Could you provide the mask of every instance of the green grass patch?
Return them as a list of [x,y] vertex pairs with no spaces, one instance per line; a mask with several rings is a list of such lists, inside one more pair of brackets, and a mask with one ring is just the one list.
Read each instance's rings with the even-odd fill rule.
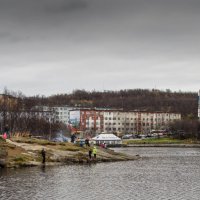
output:
[[25,158],[21,156],[17,156],[17,157],[13,159],[13,161],[18,162],[25,162],[27,160]]
[[137,140],[125,140],[124,139],[123,144],[128,144],[126,145],[131,144],[194,144],[198,143],[197,141],[189,139],[185,140],[183,140],[175,139],[166,137],[164,138],[152,138]]
[[0,148],[0,158],[6,158],[8,153],[7,153],[6,149],[2,148]]
[[29,156],[25,155],[19,155],[15,157],[12,159],[12,160],[17,163],[20,164],[21,163],[22,164],[28,162],[26,161],[30,161],[33,159]]
[[6,142],[6,140],[0,136],[0,143],[2,143]]

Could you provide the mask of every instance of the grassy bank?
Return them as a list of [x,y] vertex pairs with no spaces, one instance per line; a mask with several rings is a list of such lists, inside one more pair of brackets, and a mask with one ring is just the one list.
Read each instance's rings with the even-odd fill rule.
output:
[[97,147],[97,158],[90,160],[88,156],[89,147],[83,146],[82,148],[78,145],[67,142],[50,142],[46,140],[42,140],[33,138],[13,138],[6,141],[2,139],[0,141],[0,167],[10,167],[33,166],[37,166],[42,164],[42,158],[41,151],[44,147],[46,154],[46,165],[69,164],[78,163],[99,162],[122,161],[131,160],[135,160],[139,158],[138,156],[131,156],[119,153],[114,152],[113,150]]
[[200,141],[190,139],[184,140],[175,139],[167,137],[163,138],[152,138],[137,140],[123,140],[123,144],[127,145],[132,144],[200,144]]

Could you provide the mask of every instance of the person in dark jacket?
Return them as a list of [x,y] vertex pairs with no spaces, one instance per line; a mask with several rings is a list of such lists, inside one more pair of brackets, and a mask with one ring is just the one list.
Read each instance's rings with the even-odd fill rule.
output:
[[42,158],[42,163],[45,164],[46,158],[46,153],[44,149],[44,147],[41,152]]
[[92,149],[90,147],[89,152],[89,158],[91,161],[92,157]]
[[89,139],[87,137],[85,140],[85,145],[89,147],[90,147]]
[[74,134],[72,134],[71,139],[71,143],[74,143],[76,138],[76,135]]

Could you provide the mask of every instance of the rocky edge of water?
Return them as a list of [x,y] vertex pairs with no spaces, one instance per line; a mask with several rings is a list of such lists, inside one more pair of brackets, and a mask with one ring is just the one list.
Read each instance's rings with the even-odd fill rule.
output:
[[89,147],[81,147],[77,145],[69,143],[58,143],[40,140],[26,139],[21,139],[13,138],[5,141],[1,140],[0,143],[0,167],[9,168],[21,167],[30,166],[37,166],[42,165],[42,158],[41,151],[44,147],[46,154],[46,161],[45,165],[61,165],[65,164],[86,163],[108,162],[121,161],[136,160],[140,158],[139,155],[132,156],[116,152],[110,149],[106,149],[97,147],[97,158],[95,159],[93,158],[90,160],[88,155]]

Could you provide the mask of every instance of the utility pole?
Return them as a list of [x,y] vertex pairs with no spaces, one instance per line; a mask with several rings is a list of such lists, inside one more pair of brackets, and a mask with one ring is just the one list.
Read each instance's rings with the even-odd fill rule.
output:
[[51,115],[49,119],[50,126],[49,129],[50,127],[49,134],[49,140],[51,140],[52,131],[51,128],[52,130],[51,123]]
[[198,118],[200,121],[200,91],[199,89],[198,96]]

